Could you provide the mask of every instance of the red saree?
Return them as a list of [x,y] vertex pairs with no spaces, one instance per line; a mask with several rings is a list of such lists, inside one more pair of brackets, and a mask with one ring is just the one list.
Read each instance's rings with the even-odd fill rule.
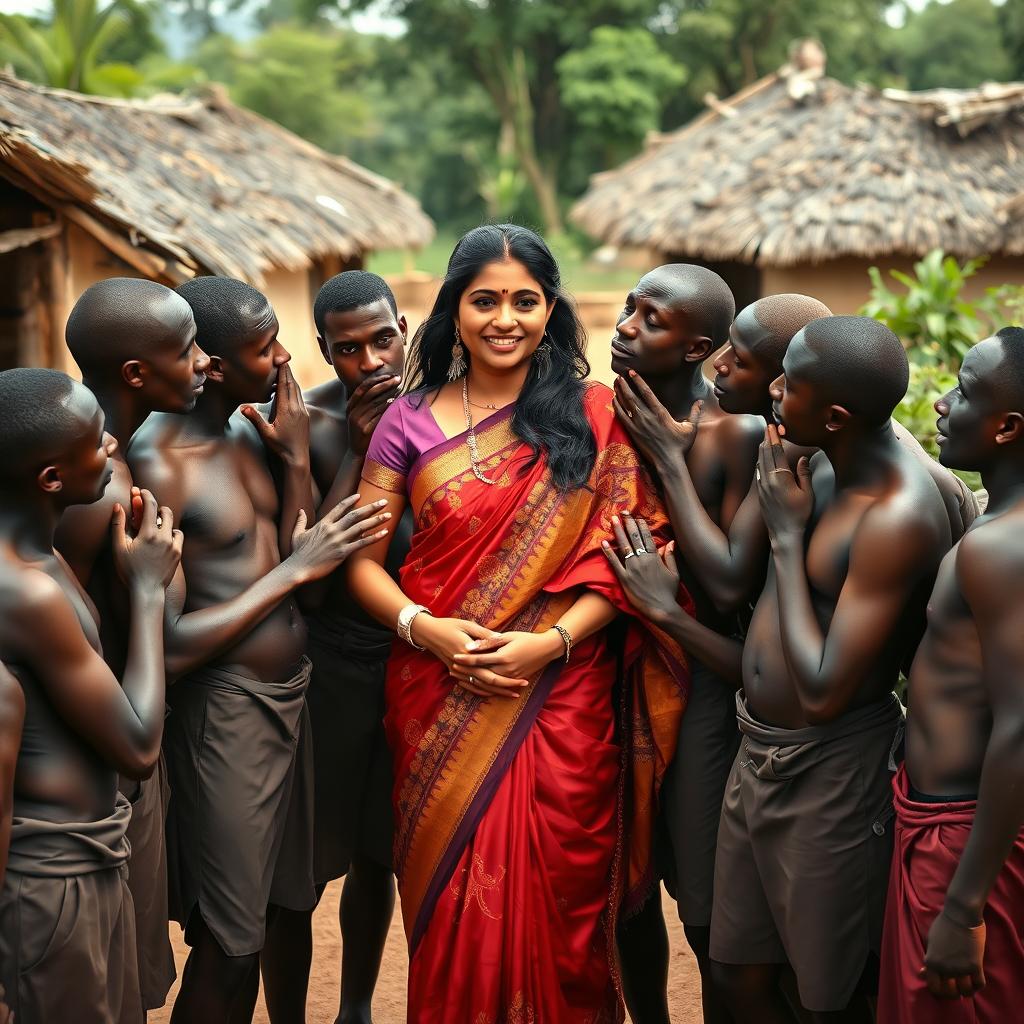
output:
[[[657,789],[674,747],[690,678],[681,652],[669,639],[630,625],[623,655],[613,653],[603,632],[574,647],[571,662],[550,664],[518,700],[478,698],[454,686],[444,666],[431,655],[396,642],[388,667],[386,727],[395,765],[395,864],[410,951],[409,1020],[422,1024],[596,1024],[624,1019],[613,975],[611,938],[616,910],[640,904],[652,889],[651,836]],[[631,510],[662,530],[666,521],[630,443],[614,418],[609,389],[592,384],[584,402],[600,453],[588,487],[561,495],[550,483],[543,462],[526,469],[529,450],[511,433],[511,409],[502,410],[477,427],[477,440],[483,471],[500,483],[489,487],[472,476],[465,434],[414,453],[407,466],[388,455],[387,434],[430,410],[404,399],[392,406],[376,430],[363,474],[368,482],[409,495],[417,529],[400,579],[406,595],[440,615],[468,618],[495,629],[541,631],[557,620],[585,586],[630,612],[601,548],[615,511]]]

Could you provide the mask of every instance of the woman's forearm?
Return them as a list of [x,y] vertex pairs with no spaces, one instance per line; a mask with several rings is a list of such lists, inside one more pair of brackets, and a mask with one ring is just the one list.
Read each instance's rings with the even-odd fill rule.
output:
[[399,611],[411,602],[381,564],[372,557],[360,553],[350,558],[345,567],[349,588],[352,596],[370,616],[391,630],[395,630]]
[[617,610],[608,600],[586,589],[574,603],[557,621],[571,636],[574,644],[578,644],[610,624],[617,615]]

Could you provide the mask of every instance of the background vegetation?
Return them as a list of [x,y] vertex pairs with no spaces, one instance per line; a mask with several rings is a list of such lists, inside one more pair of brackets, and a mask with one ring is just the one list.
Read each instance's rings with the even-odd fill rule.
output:
[[473,0],[36,0],[35,15],[0,15],[0,60],[28,79],[94,93],[125,96],[197,89],[214,80],[226,84],[234,100],[283,124],[328,150],[341,152],[399,182],[417,196],[445,234],[456,234],[484,218],[514,218],[541,225],[550,237],[564,233],[564,211],[594,173],[617,164],[640,148],[648,131],[677,127],[703,108],[706,93],[727,96],[784,63],[791,40],[815,35],[827,47],[829,74],[842,80],[915,88],[959,86],[1024,77],[1024,0],[966,0],[905,4],[881,0]]

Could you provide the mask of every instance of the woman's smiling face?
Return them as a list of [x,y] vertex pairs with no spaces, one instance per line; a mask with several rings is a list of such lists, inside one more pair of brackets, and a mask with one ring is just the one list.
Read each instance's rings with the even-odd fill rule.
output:
[[494,373],[507,373],[521,367],[532,355],[543,339],[555,302],[548,301],[540,285],[519,261],[510,259],[488,263],[464,290],[460,298],[456,321],[464,345],[468,350],[471,364]]

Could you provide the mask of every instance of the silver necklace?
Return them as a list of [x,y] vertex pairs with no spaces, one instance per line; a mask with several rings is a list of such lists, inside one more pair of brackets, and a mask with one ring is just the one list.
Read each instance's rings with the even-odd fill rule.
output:
[[468,391],[468,377],[463,377],[462,395],[467,431],[467,441],[470,452],[471,467],[474,474],[480,482],[493,486],[499,482],[485,476],[479,467],[479,457],[475,433],[472,421]]

